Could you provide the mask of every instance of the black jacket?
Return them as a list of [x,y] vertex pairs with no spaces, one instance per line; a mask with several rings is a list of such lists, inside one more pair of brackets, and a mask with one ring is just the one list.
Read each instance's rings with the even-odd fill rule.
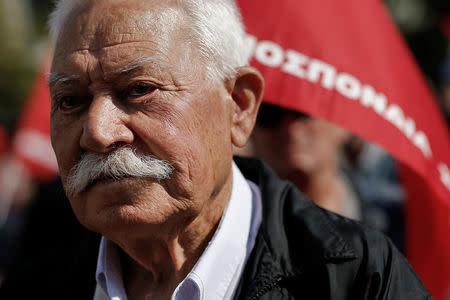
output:
[[385,236],[362,226],[356,222],[321,209],[306,198],[290,183],[279,179],[272,171],[259,161],[239,158],[235,158],[236,163],[246,178],[256,183],[262,191],[263,220],[254,248],[245,268],[237,293],[236,299],[350,299],[358,300],[369,299],[390,299],[394,300],[433,299],[405,259]]
[[[340,299],[396,299],[432,299],[406,261],[383,235],[364,228],[354,222],[318,208],[289,183],[281,180],[261,162],[250,159],[234,158],[246,178],[258,184],[262,193],[263,219],[254,248],[246,266],[236,294],[236,299],[299,299],[303,300]],[[62,193],[52,197],[47,193],[43,193],[32,210],[22,249],[7,275],[0,290],[0,299],[92,299],[95,287],[95,271],[99,242],[99,235],[88,231],[79,225]]]

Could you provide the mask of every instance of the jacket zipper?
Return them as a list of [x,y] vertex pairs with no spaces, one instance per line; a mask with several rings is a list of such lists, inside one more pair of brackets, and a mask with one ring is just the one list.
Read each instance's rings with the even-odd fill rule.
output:
[[274,280],[267,284],[262,287],[254,296],[249,299],[254,300],[256,300],[260,298],[261,296],[270,291],[281,282],[282,278],[283,277],[279,276],[274,279]]

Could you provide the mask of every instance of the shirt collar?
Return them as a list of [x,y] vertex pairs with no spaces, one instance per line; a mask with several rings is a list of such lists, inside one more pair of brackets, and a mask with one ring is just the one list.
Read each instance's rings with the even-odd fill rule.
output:
[[[173,300],[192,299],[230,299],[235,291],[247,257],[253,247],[255,238],[261,222],[261,199],[259,190],[254,184],[250,187],[240,171],[233,162],[232,170],[233,182],[230,200],[225,209],[217,229],[207,247],[189,274],[177,287],[172,296]],[[96,275],[97,283],[110,298],[127,300],[123,283],[120,262],[116,246],[111,242],[102,237],[98,259]]]
[[233,185],[230,200],[224,212],[221,220],[215,233],[207,247],[196,264],[186,278],[179,285],[173,294],[172,299],[196,299],[192,297],[197,295],[197,299],[227,299],[231,298],[241,274],[247,254],[247,246],[251,222],[252,206],[252,193],[250,188],[245,179],[233,162]]
[[100,247],[97,262],[96,279],[97,283],[103,291],[108,297],[108,299],[116,299],[125,300],[127,299],[123,283],[122,270],[117,246],[112,242],[108,240],[102,236],[100,243]]

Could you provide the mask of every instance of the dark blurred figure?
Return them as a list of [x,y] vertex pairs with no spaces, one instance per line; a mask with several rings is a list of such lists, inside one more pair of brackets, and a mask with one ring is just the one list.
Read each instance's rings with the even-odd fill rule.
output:
[[258,114],[257,124],[254,130],[251,141],[245,151],[238,154],[253,155],[264,160],[283,178],[292,182],[318,205],[350,218],[361,221],[372,227],[385,233],[391,238],[399,249],[403,251],[403,191],[398,182],[394,160],[383,150],[356,137],[340,127],[320,119],[298,112],[285,109],[271,104],[263,103]]
[[[60,299],[82,299],[79,293],[86,288],[95,288],[95,277],[90,278],[83,276],[86,272],[95,273],[95,269],[98,251],[99,235],[91,232],[80,225],[73,213],[63,190],[59,179],[53,183],[40,185],[37,194],[27,212],[26,222],[23,227],[21,238],[10,256],[0,291],[0,299],[22,299],[25,295],[33,298],[37,295],[44,295],[43,291],[53,290],[53,295],[60,295]],[[74,287],[78,286],[83,288],[68,290],[68,286]],[[70,277],[59,276],[61,274],[70,274]],[[18,298],[17,291],[22,291]]]
[[353,185],[363,201],[363,219],[364,223],[384,233],[390,237],[399,250],[404,251],[404,219],[403,206],[405,195],[397,173],[397,168],[396,161],[389,154],[379,147],[360,138],[354,136],[344,147],[346,171],[350,178]]
[[281,178],[291,181],[302,191],[320,206],[343,215],[357,220],[361,219],[361,211],[359,197],[340,167],[341,150],[350,136],[347,131],[323,120],[311,117],[301,113],[288,110],[269,104],[262,104],[259,113],[257,121],[252,137],[254,155],[264,160],[278,173]]
[[35,183],[31,178],[22,163],[8,154],[4,154],[0,159],[0,279],[3,277],[6,265],[10,260],[12,254],[17,246],[19,237],[21,235],[27,213],[27,209],[31,199],[35,191]]

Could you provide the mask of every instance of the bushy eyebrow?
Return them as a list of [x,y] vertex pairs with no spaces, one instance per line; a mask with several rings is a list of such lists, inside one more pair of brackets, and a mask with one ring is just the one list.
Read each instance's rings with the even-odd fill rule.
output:
[[[153,65],[153,72],[161,72],[162,68],[168,68],[168,63],[164,62],[161,58],[157,57],[149,56],[144,56],[146,57],[141,57],[122,67],[112,71],[105,72],[105,77],[118,75],[120,74],[129,73],[142,68],[149,65]],[[48,80],[48,86],[59,84],[66,82],[73,81],[79,81],[81,77],[78,75],[68,75],[52,72],[47,74]]]
[[47,74],[48,80],[48,86],[59,84],[70,81],[78,81],[80,80],[80,76],[78,75],[67,75],[56,73],[49,73]]
[[164,62],[161,58],[157,57],[149,56],[144,56],[146,57],[141,57],[133,61],[125,66],[112,71],[106,73],[107,76],[116,75],[125,73],[129,73],[141,68],[144,68],[145,66],[152,65],[153,67],[153,71],[160,72],[162,68],[167,68],[168,64]]

